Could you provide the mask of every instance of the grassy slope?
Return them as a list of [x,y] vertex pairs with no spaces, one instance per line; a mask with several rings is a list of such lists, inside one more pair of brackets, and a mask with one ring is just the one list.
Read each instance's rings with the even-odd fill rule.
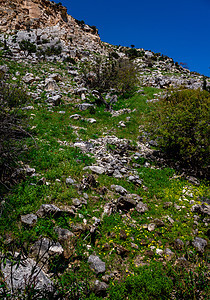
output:
[[[148,189],[144,189],[126,181],[103,175],[97,176],[99,187],[87,191],[89,197],[88,205],[79,211],[89,222],[92,216],[100,217],[102,210],[102,205],[118,195],[107,192],[104,196],[100,194],[100,188],[105,186],[109,189],[112,184],[118,184],[123,186],[131,193],[136,193],[142,197],[144,202],[148,204],[149,211],[141,216],[134,211],[126,218],[118,213],[104,218],[95,243],[88,252],[85,244],[91,244],[89,237],[85,238],[87,233],[82,234],[78,239],[75,249],[74,257],[70,258],[68,262],[72,266],[78,264],[76,277],[89,278],[94,281],[95,276],[88,266],[87,261],[87,252],[91,253],[95,252],[109,267],[107,273],[117,271],[129,279],[120,285],[110,284],[112,286],[110,299],[126,299],[126,289],[130,288],[129,276],[133,277],[133,291],[137,290],[143,279],[143,274],[148,274],[145,279],[145,286],[141,287],[144,292],[138,291],[138,299],[150,299],[164,299],[163,290],[168,285],[171,292],[173,284],[176,290],[179,283],[182,289],[189,293],[189,269],[185,271],[186,279],[182,272],[171,275],[171,267],[174,261],[167,263],[167,259],[156,254],[151,258],[146,251],[152,246],[161,249],[169,248],[174,252],[176,257],[186,257],[190,262],[193,270],[195,262],[200,274],[205,271],[207,259],[206,253],[202,256],[198,255],[190,242],[194,238],[193,229],[198,228],[198,236],[207,239],[207,229],[201,219],[196,227],[189,202],[182,198],[183,188],[187,186],[193,192],[193,198],[186,196],[186,200],[193,200],[197,203],[200,196],[207,196],[208,184],[203,181],[200,186],[196,187],[180,177],[173,178],[174,170],[167,168],[160,169],[147,167],[139,160],[139,166],[136,170]],[[36,169],[37,177],[30,177],[16,186],[6,197],[5,207],[2,213],[0,227],[0,234],[3,242],[5,238],[9,236],[17,240],[30,244],[42,235],[55,239],[54,226],[70,229],[72,223],[83,222],[79,217],[39,218],[37,223],[31,230],[20,223],[20,215],[36,212],[42,203],[52,203],[56,205],[72,205],[72,198],[80,197],[76,188],[66,186],[65,179],[70,176],[79,183],[84,173],[83,167],[89,165],[94,162],[94,158],[84,155],[81,151],[70,146],[61,145],[58,141],[66,141],[71,144],[78,139],[86,140],[103,136],[107,133],[122,138],[128,138],[135,142],[138,140],[139,126],[143,125],[145,116],[149,108],[146,99],[150,99],[157,90],[152,88],[144,88],[144,94],[137,94],[128,99],[122,99],[116,104],[115,109],[128,108],[137,110],[130,114],[125,114],[118,117],[111,117],[110,113],[104,112],[103,107],[99,108],[92,114],[88,111],[80,112],[74,105],[77,101],[76,97],[70,93],[59,107],[53,108],[53,112],[48,111],[44,101],[45,97],[44,92],[39,103],[32,103],[35,109],[27,112],[29,119],[28,126],[31,134],[36,138],[37,147],[29,137],[24,142],[27,146],[27,151],[18,158]],[[73,79],[66,73],[65,66],[57,64],[42,63],[38,65],[32,65],[30,72],[44,79],[45,73],[52,67],[61,74],[67,84]],[[138,257],[141,262],[152,263],[158,268],[155,279],[158,285],[154,288],[155,292],[150,290],[153,278],[148,270],[142,273],[138,263]],[[11,75],[20,72],[20,78],[28,69],[28,65],[1,61],[9,65]],[[152,218],[164,219],[165,226],[150,232],[142,225],[152,223]],[[93,125],[83,120],[73,120],[68,117],[76,112],[86,118],[95,118],[97,122]],[[173,249],[173,242],[177,237],[186,242],[183,250],[177,251]],[[122,259],[116,252],[115,245],[121,245],[129,251],[128,255]],[[158,270],[178,279],[173,282],[162,282],[161,275]],[[173,202],[182,207],[179,211],[173,206],[164,209],[164,202]],[[44,176],[50,185],[37,185],[39,179]],[[67,287],[70,283],[67,275],[62,275],[61,279]],[[125,241],[120,238],[120,230],[126,231],[127,237]],[[127,124],[125,128],[118,127],[118,123],[122,120]],[[75,134],[71,125],[81,127]],[[36,82],[29,87],[31,91],[35,91]],[[172,225],[167,219],[168,215],[175,221]],[[132,242],[138,245],[138,249],[130,247]],[[164,262],[164,270],[158,265],[160,261]],[[72,269],[68,268],[65,274],[72,274]],[[127,116],[131,117],[130,122],[125,121]],[[108,250],[104,249],[104,243],[108,244]],[[135,294],[128,299],[137,299]],[[55,261],[54,269],[58,268]],[[66,111],[60,115],[59,111]]]

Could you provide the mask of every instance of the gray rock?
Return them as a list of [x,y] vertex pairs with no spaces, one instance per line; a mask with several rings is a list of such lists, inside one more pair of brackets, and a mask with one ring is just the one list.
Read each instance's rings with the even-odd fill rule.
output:
[[196,178],[192,176],[187,176],[186,179],[191,183],[194,185],[199,186],[200,185],[200,181]]
[[25,171],[28,176],[30,176],[36,172],[35,169],[35,168],[26,167],[25,170]]
[[192,244],[196,249],[197,251],[203,253],[205,249],[205,248],[207,245],[207,241],[204,239],[197,237],[196,237],[192,243]]
[[9,71],[9,69],[7,65],[4,65],[0,66],[0,74],[4,75],[5,74]]
[[123,177],[123,175],[118,171],[120,170],[114,170],[113,177],[114,177],[118,179],[122,179]]
[[81,88],[77,88],[75,91],[75,93],[81,95],[83,93],[87,92],[87,88],[83,87],[79,87]]
[[34,106],[27,106],[20,109],[24,110],[34,110]]
[[[48,278],[44,271],[39,268],[36,264],[36,262],[32,259],[28,258],[26,259],[22,259],[22,263],[18,264],[18,268],[15,264],[12,268],[12,264],[10,260],[6,260],[6,265],[2,264],[1,267],[2,273],[4,277],[5,282],[10,291],[11,289],[12,291],[12,286],[14,290],[21,289],[19,290],[24,290],[27,286],[29,287],[33,284],[35,283],[35,288],[39,290],[46,290],[50,291],[53,289],[53,285],[52,281]],[[11,267],[12,269],[12,277],[11,274]]]
[[127,190],[126,189],[119,185],[111,185],[112,190],[113,189],[118,193],[122,195],[123,195],[127,194]]
[[138,211],[136,212],[142,213],[146,213],[144,212],[148,211],[148,207],[146,203],[145,205],[144,203],[140,201],[136,206],[135,209]]
[[86,119],[87,121],[88,122],[91,124],[96,123],[96,120],[93,118],[90,118]]
[[51,215],[56,214],[61,212],[61,209],[52,204],[42,204],[40,208],[36,213],[37,216],[39,217],[43,217],[47,215]]
[[92,107],[94,107],[94,105],[89,103],[83,103],[76,106],[80,109],[78,110],[84,111]]
[[58,106],[60,104],[61,100],[61,95],[54,95],[56,96],[52,96],[47,99],[47,102],[51,103],[55,106]]
[[147,226],[148,231],[150,231],[150,232],[155,230],[156,226],[156,224],[152,223],[148,224],[148,228]]
[[72,199],[72,204],[75,206],[80,206],[81,205],[81,201],[77,198],[73,198],[75,199]]
[[66,180],[66,185],[69,186],[74,184],[75,183],[74,179],[73,179],[70,177],[69,176]]
[[54,229],[56,230],[55,231],[58,235],[58,240],[62,242],[66,240],[68,240],[76,236],[73,233],[67,229],[63,229],[58,227]]
[[202,215],[206,215],[210,216],[210,205],[207,205],[203,203],[200,205],[197,204],[192,206],[191,211],[194,212],[198,213]]
[[25,215],[21,215],[21,222],[27,225],[31,226],[35,225],[35,224],[37,221],[37,216],[34,214],[29,214]]
[[101,174],[105,173],[105,169],[103,167],[97,166],[89,166],[89,169],[93,172],[100,175]]
[[182,240],[178,239],[177,238],[174,242],[174,249],[178,250],[182,250],[184,246],[184,242]]
[[106,296],[107,291],[108,287],[108,285],[104,282],[102,282],[98,280],[96,280],[93,287],[93,291],[97,296],[102,297]]
[[130,210],[130,209],[135,207],[137,202],[133,196],[131,195],[133,194],[128,194],[124,196],[120,196],[122,197],[118,198],[117,203],[117,208],[123,210]]
[[63,252],[64,251],[62,247],[59,242],[54,242],[51,240],[47,238],[42,238],[34,243],[34,244],[31,248],[31,253],[32,251],[33,255],[37,255],[40,257],[47,258],[51,255],[61,255]]
[[82,118],[82,116],[78,114],[73,114],[75,115],[71,115],[70,118],[71,119],[78,120]]
[[25,83],[29,84],[35,81],[34,75],[32,73],[28,73],[22,78]]
[[47,79],[49,80],[46,80],[45,89],[47,91],[54,91],[58,89],[58,85],[57,85],[55,80],[51,79]]
[[167,260],[171,260],[175,255],[175,253],[168,248],[167,247],[164,251],[164,253],[166,257]]
[[88,263],[90,264],[90,268],[96,272],[96,274],[103,273],[104,273],[106,269],[105,264],[106,263],[102,261],[98,256],[94,255],[90,255],[88,259]]

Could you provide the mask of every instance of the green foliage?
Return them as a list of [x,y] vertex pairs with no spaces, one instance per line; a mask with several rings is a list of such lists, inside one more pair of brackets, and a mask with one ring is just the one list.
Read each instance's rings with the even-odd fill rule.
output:
[[94,89],[98,89],[100,92],[104,92],[113,88],[118,92],[123,93],[133,91],[135,86],[137,83],[137,78],[135,65],[127,59],[122,59],[120,58],[116,60],[113,57],[107,58],[98,57],[95,62],[96,63],[91,63],[87,62],[83,64],[81,70],[82,74],[87,86]]
[[27,40],[21,40],[23,41],[19,42],[20,49],[24,51],[27,51],[28,54],[36,53],[37,50],[36,45]]
[[7,176],[8,177],[12,170],[12,167],[17,163],[15,158],[18,152],[20,153],[23,149],[20,142],[22,138],[26,136],[27,132],[22,128],[21,124],[24,114],[19,108],[28,101],[29,101],[29,97],[24,90],[20,86],[16,85],[6,85],[2,79],[0,82],[0,183],[4,185],[5,180],[8,180]]
[[65,62],[71,63],[71,64],[75,65],[76,63],[75,59],[69,56],[65,58],[64,61]]
[[177,271],[173,270],[172,272],[174,277],[174,282],[176,299],[181,299],[185,300],[192,299],[208,299],[204,297],[208,297],[209,293],[209,287],[207,274],[206,272],[208,271],[206,267],[196,267],[196,269],[194,270],[185,270],[187,269]]
[[85,24],[84,20],[79,20],[75,19],[76,23],[81,27],[83,28]]
[[152,138],[156,138],[160,147],[169,155],[179,160],[184,164],[189,164],[194,169],[200,171],[205,170],[207,171],[209,159],[209,138],[210,134],[209,121],[210,111],[209,113],[210,101],[210,93],[198,90],[181,90],[183,91],[178,91],[162,99],[154,105],[152,113],[151,112],[147,129],[150,131]]
[[110,287],[110,299],[121,300],[125,299],[134,300],[159,300],[157,299],[165,300],[169,299],[171,291],[172,293],[173,284],[172,280],[168,277],[160,264],[152,264],[149,266],[140,267],[136,272],[136,275],[134,276],[131,274],[128,275],[123,282],[117,283]]
[[126,52],[126,54],[129,58],[133,59],[138,57],[142,57],[144,53],[143,51],[138,51],[138,50],[134,48],[130,48],[132,49],[128,49]]

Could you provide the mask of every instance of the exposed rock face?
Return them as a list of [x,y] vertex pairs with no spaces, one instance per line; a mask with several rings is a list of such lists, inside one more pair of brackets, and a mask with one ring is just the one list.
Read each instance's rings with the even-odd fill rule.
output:
[[[0,32],[7,33],[15,33],[18,31],[22,31],[22,37],[17,37],[18,42],[21,38],[33,42],[41,42],[52,37],[60,39],[65,45],[71,46],[73,52],[73,45],[76,45],[80,48],[94,50],[100,49],[101,43],[97,30],[87,25],[79,25],[73,17],[67,14],[67,9],[61,5],[55,3],[48,0],[1,0],[0,7]],[[35,41],[31,41],[33,36]]]

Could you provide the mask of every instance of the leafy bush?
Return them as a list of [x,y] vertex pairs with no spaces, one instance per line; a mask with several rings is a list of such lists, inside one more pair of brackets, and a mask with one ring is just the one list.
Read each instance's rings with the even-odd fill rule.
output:
[[130,48],[132,49],[128,49],[126,52],[126,54],[129,58],[133,59],[138,57],[142,57],[144,54],[144,52],[142,51],[138,51],[138,50],[134,48]]
[[32,42],[25,40],[21,40],[23,41],[19,42],[20,49],[24,51],[27,51],[28,54],[36,53],[37,49],[35,44],[31,43]]
[[133,91],[135,86],[137,83],[137,78],[135,65],[129,60],[120,58],[115,60],[111,55],[109,58],[105,58],[101,57],[97,58],[94,63],[87,62],[82,65],[81,70],[82,75],[87,87],[99,90],[100,92],[104,92],[113,88],[118,92],[123,94],[127,92]]
[[160,147],[169,155],[174,158],[179,160],[183,166],[189,166],[195,170],[208,174],[209,154],[209,138],[210,134],[209,119],[210,95],[207,91],[193,90],[181,90],[173,93],[165,98],[160,99],[160,101],[155,104],[149,119],[149,124],[147,127],[151,134],[152,138],[156,138]]

